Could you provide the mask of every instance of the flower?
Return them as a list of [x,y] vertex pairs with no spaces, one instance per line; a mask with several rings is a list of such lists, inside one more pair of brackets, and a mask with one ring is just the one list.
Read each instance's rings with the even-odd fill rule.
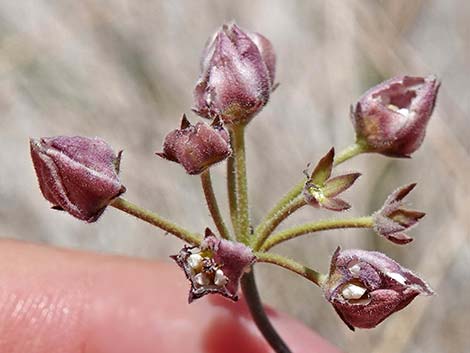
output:
[[417,183],[413,183],[399,188],[389,195],[381,209],[374,213],[373,217],[374,223],[374,230],[380,235],[397,244],[405,244],[411,242],[413,239],[402,232],[417,224],[419,220],[425,216],[425,213],[418,211],[406,209],[402,208],[403,204],[403,199],[413,190]]
[[351,249],[343,251],[338,248],[332,257],[329,276],[322,286],[325,297],[333,306],[340,317],[352,331],[356,328],[373,328],[389,316],[405,307],[418,295],[431,295],[435,293],[421,278],[380,252]]
[[122,151],[116,155],[112,149],[104,140],[97,138],[56,136],[58,137],[45,137],[37,139],[30,139],[31,155],[41,191],[44,197],[53,204],[54,209],[64,210],[76,218],[90,223],[96,221],[110,202],[127,190],[121,183],[118,177],[120,160]]
[[183,115],[180,128],[170,132],[165,138],[163,146],[163,152],[156,152],[157,155],[168,160],[176,162],[182,165],[189,174],[199,174],[212,165],[225,159],[231,154],[231,150],[228,133],[224,128],[217,117],[210,126],[204,122],[199,122],[195,125],[190,124],[185,115]]
[[355,129],[358,143],[364,147],[367,152],[377,152],[388,156],[401,157],[408,157],[419,148],[424,138],[427,124],[433,111],[440,83],[434,76],[424,77],[399,76],[386,81],[368,90],[359,100],[351,114],[352,121]]
[[226,123],[243,123],[248,121],[261,110],[268,101],[271,92],[275,87],[274,81],[275,77],[275,68],[276,58],[270,41],[260,34],[243,31],[235,23],[224,25],[215,33],[204,49],[201,62],[201,73],[194,91],[195,106],[193,110],[203,117],[211,119],[218,116]]
[[331,177],[335,153],[334,148],[331,148],[327,154],[320,160],[312,172],[311,176],[307,176],[307,180],[303,190],[303,194],[307,203],[317,208],[321,207],[327,209],[335,211],[343,211],[349,209],[351,206],[345,200],[335,197],[350,188],[361,174],[359,173],[349,173],[341,175],[335,177]]
[[241,276],[246,272],[250,270],[251,266],[255,261],[255,257],[250,248],[241,243],[218,238],[207,227],[204,239],[199,247],[194,247],[184,246],[177,255],[171,256],[183,270],[191,285],[188,300],[189,303],[207,294],[216,293],[224,296],[232,300],[237,301],[238,297],[237,293]]

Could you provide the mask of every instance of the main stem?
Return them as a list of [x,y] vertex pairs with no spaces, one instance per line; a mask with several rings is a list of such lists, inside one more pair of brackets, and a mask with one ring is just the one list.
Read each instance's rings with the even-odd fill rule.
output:
[[[228,171],[227,180],[230,209],[237,240],[246,244],[250,242],[250,224],[246,170],[246,164],[244,134],[245,125],[233,125],[230,129],[232,148],[232,160],[229,160],[227,171]],[[264,310],[257,288],[254,276],[253,269],[243,276],[241,280],[241,285],[244,296],[249,308],[254,321],[260,331],[276,353],[291,353],[291,351],[276,331],[270,322]]]
[[237,229],[238,233],[236,236],[237,240],[247,244],[250,237],[250,223],[248,199],[248,194],[246,172],[245,141],[244,143],[245,125],[232,125],[233,149],[235,162],[236,188],[237,222]]
[[188,243],[196,246],[200,245],[201,240],[200,236],[191,232],[156,214],[128,201],[120,197],[112,201],[110,205],[118,209],[131,215],[155,226],[163,230],[176,236],[184,241]]
[[210,169],[206,169],[201,175],[201,181],[203,190],[206,200],[207,205],[210,213],[217,228],[221,237],[225,239],[230,239],[231,237],[227,227],[226,226],[220,211],[215,194],[213,188],[211,178]]
[[241,285],[244,296],[254,321],[260,331],[276,353],[292,353],[290,349],[279,335],[271,323],[267,316],[261,301],[256,284],[254,274],[253,268],[251,271],[243,276],[241,280]]
[[[231,219],[234,232],[237,236],[238,233],[237,224],[238,217],[237,210],[238,209],[237,202],[237,195],[236,176],[235,159],[233,153],[227,160],[227,189],[229,205]],[[229,129],[230,137],[230,141],[232,141],[232,146],[234,139],[233,132]]]

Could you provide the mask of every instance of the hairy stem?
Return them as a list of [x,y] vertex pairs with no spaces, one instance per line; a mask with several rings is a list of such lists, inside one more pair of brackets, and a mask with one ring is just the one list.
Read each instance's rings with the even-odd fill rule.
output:
[[242,290],[252,316],[256,325],[267,341],[276,353],[292,353],[291,351],[272,325],[265,311],[260,298],[256,284],[254,274],[253,268],[249,273],[247,273],[242,277],[241,282]]
[[299,263],[293,260],[277,254],[262,252],[254,252],[258,262],[262,262],[274,264],[296,273],[319,286],[325,281],[326,275],[322,274]]
[[237,215],[237,229],[238,233],[236,237],[238,240],[246,244],[248,243],[250,235],[250,220],[249,213],[248,196],[246,172],[245,145],[244,139],[245,125],[232,125],[233,148],[233,152],[235,160],[236,178],[236,193]]
[[306,234],[327,230],[349,228],[372,228],[374,223],[371,216],[346,219],[336,219],[324,220],[308,223],[298,226],[273,234],[264,244],[260,249],[262,251],[266,251],[278,244],[293,238]]
[[220,211],[215,194],[213,188],[211,178],[210,169],[206,169],[201,175],[201,181],[203,190],[206,200],[209,211],[211,215],[221,237],[225,239],[230,239],[231,237],[227,227],[226,226]]
[[337,155],[336,156],[334,160],[334,166],[336,166],[360,154],[366,152],[366,149],[364,145],[358,142],[356,142],[347,147],[343,150]]
[[185,229],[162,217],[157,214],[147,210],[124,199],[120,197],[112,201],[110,205],[118,209],[131,215],[155,226],[169,233],[174,235],[188,243],[196,246],[200,245],[201,240],[200,236]]
[[[232,224],[233,229],[236,235],[238,234],[237,223],[238,216],[237,211],[237,196],[236,179],[235,160],[233,154],[227,159],[227,189],[229,204],[230,213]],[[232,144],[232,151],[233,149],[233,142],[234,138],[233,136],[233,132],[229,130],[230,134],[230,140]]]
[[280,223],[297,210],[307,204],[304,198],[299,198],[292,201],[280,210],[269,219],[266,223],[262,223],[256,228],[253,248],[255,252],[260,249],[260,248],[269,236],[276,228]]
[[[303,179],[298,183],[284,196],[278,202],[268,213],[265,218],[261,221],[261,225],[266,223],[277,214],[283,210],[283,208],[290,204],[294,199],[300,195],[304,187],[305,179]],[[361,153],[365,152],[365,148],[361,144],[356,142],[346,148],[338,154],[336,156],[334,162],[334,167],[348,160]]]

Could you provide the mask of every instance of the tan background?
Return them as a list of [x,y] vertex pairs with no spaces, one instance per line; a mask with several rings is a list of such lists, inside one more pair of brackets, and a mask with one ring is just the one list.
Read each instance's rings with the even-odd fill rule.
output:
[[[329,232],[296,240],[278,250],[325,272],[335,246],[379,249],[424,276],[439,294],[431,299],[419,298],[409,307],[375,329],[350,332],[323,299],[319,290],[298,277],[272,267],[260,266],[259,277],[263,297],[268,303],[299,318],[348,352],[466,352],[470,348],[469,252],[470,148],[468,114],[470,107],[470,6],[467,0],[437,1],[358,1],[266,1],[29,0],[0,0],[0,233],[5,236],[68,247],[168,260],[168,255],[176,252],[182,243],[130,217],[109,209],[97,224],[86,225],[62,213],[51,211],[39,192],[29,157],[28,136],[74,135],[99,136],[124,153],[122,179],[128,189],[126,197],[199,232],[210,223],[197,178],[185,175],[179,166],[154,157],[153,152],[160,148],[165,133],[176,126],[182,112],[190,112],[193,85],[198,75],[199,56],[206,38],[223,22],[234,19],[243,27],[265,34],[275,46],[278,56],[277,79],[281,84],[262,113],[251,124],[248,135],[248,162],[253,220],[258,221],[277,198],[298,180],[307,162],[316,160],[333,145],[340,150],[352,141],[353,135],[348,116],[349,105],[369,86],[392,75],[408,73],[418,75],[437,74],[443,83],[437,110],[429,126],[427,140],[412,160],[396,160],[364,155],[342,166],[342,170],[355,169],[365,174],[348,195],[354,206],[350,215],[363,215],[376,209],[393,188],[416,180],[419,185],[410,199],[415,207],[429,213],[420,226],[409,233],[417,239],[406,248],[389,244],[368,231]],[[326,213],[306,208],[291,220],[304,221],[325,217]],[[217,192],[225,198],[224,165],[214,168]]]

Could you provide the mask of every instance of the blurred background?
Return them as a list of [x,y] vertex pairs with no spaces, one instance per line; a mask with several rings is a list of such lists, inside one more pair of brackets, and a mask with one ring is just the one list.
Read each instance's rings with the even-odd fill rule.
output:
[[[154,152],[160,149],[165,134],[177,126],[184,111],[194,123],[198,118],[190,112],[193,87],[199,72],[199,57],[206,39],[225,21],[234,20],[242,27],[265,34],[272,42],[278,55],[277,79],[281,84],[262,113],[253,120],[248,131],[248,169],[252,219],[257,223],[284,192],[297,182],[308,162],[316,162],[332,145],[341,150],[354,140],[348,109],[364,90],[390,76],[403,74],[422,75],[435,74],[443,81],[437,108],[429,125],[426,141],[411,160],[398,160],[372,155],[361,156],[341,166],[339,170],[357,170],[364,174],[346,198],[354,204],[348,215],[364,215],[378,209],[388,194],[399,186],[416,181],[419,185],[409,198],[415,208],[427,212],[427,217],[410,233],[416,240],[404,248],[388,243],[369,231],[338,231],[305,236],[275,249],[325,273],[335,247],[378,249],[425,277],[439,295],[431,298],[417,298],[414,303],[373,330],[349,331],[322,297],[319,290],[297,276],[272,266],[259,265],[258,277],[264,301],[296,317],[347,352],[467,352],[470,346],[470,300],[470,249],[469,244],[470,162],[469,115],[470,107],[470,3],[464,0],[316,1],[247,0],[230,1],[66,0],[0,0],[0,236],[67,247],[164,260],[181,248],[181,242],[144,223],[110,208],[96,224],[86,225],[61,212],[51,211],[40,193],[29,156],[29,136],[78,135],[99,136],[124,153],[120,176],[128,191],[125,197],[199,232],[211,224],[197,177],[189,177],[179,165],[156,158]],[[305,207],[282,226],[327,217],[328,213]],[[213,172],[215,187],[226,213],[225,165],[218,165]]]

